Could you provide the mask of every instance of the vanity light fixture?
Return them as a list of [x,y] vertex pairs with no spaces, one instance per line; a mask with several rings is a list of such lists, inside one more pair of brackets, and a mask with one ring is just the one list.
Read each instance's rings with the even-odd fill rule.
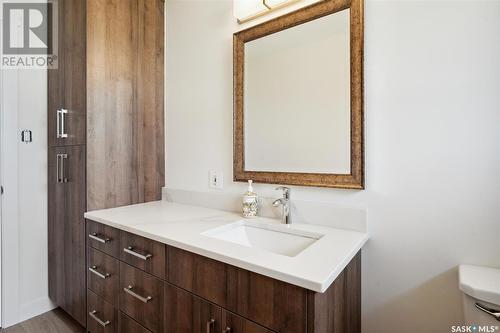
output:
[[258,17],[262,16],[275,10],[287,6],[301,0],[234,0],[233,2],[234,10],[234,15],[237,19],[239,24],[247,22]]

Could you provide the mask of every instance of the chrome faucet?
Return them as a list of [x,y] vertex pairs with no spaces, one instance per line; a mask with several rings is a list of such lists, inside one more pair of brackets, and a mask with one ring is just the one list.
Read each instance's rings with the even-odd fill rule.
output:
[[273,207],[277,207],[281,205],[282,207],[282,215],[281,217],[282,223],[287,224],[292,224],[291,207],[290,194],[291,190],[290,188],[282,186],[276,188],[276,190],[282,190],[283,192],[283,197],[278,199],[273,202]]

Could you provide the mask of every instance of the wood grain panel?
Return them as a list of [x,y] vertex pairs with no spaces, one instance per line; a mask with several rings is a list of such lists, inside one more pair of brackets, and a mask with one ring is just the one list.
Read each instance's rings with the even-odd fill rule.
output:
[[[86,45],[86,0],[58,0],[59,23],[58,38],[58,69],[48,70],[48,146],[76,145],[85,144],[86,140]],[[67,138],[57,138],[56,127],[57,109],[65,108],[69,111],[65,118],[65,132],[69,134]]]
[[87,110],[88,173],[87,192],[88,210],[114,207],[161,199],[161,189],[164,184],[164,116],[163,69],[164,39],[163,2],[158,0],[88,0],[87,11]]
[[[93,333],[119,333],[118,326],[118,312],[112,305],[101,298],[97,295],[90,291],[88,291],[87,296],[88,303],[87,320],[87,331]],[[95,311],[94,316],[96,316],[99,321],[105,322],[110,321],[105,327],[100,324],[90,313]]]
[[[113,306],[118,307],[119,295],[119,261],[112,257],[90,247],[88,247],[87,258],[87,288],[108,302],[110,302]],[[89,269],[92,269],[107,277],[105,278],[97,275]]]
[[65,234],[66,236],[65,213],[66,187],[62,184],[57,182],[56,168],[57,160],[57,155],[65,152],[64,148],[54,147],[49,147],[48,152],[48,246],[48,287],[50,299],[59,306],[64,307],[67,302],[65,298],[65,290],[70,286],[66,286],[64,265],[65,251]]
[[277,332],[300,333],[306,331],[307,311],[307,291],[302,288],[258,274],[241,269],[230,268],[237,273],[231,273],[227,309]]
[[126,315],[124,313],[120,312],[119,325],[119,331],[117,332],[124,333],[151,333],[151,332],[132,319]]
[[308,299],[308,333],[342,333],[346,332],[353,333],[361,333],[361,251],[355,257],[338,277],[325,293],[316,293],[309,290]]
[[194,293],[231,311],[276,331],[291,333],[301,333],[306,331],[307,301],[307,293],[305,289],[213,260],[205,257],[172,247],[168,247],[168,282]]
[[[125,262],[133,266],[152,274],[161,279],[165,279],[166,263],[166,246],[163,244],[146,238],[122,231],[120,233],[120,259]],[[146,260],[139,258],[124,251],[124,249],[128,249],[130,246],[133,251],[142,255],[150,255],[150,257]]]
[[72,146],[65,148],[65,153],[69,156],[65,163],[65,174],[69,181],[63,185],[66,187],[66,196],[64,209],[65,213],[64,250],[64,271],[66,283],[66,298],[69,302],[64,309],[85,327],[86,311],[86,264],[85,260],[86,248],[85,225],[84,214],[86,205],[85,188],[86,177],[85,176],[85,146]]
[[[120,263],[120,310],[154,333],[163,332],[164,304],[164,282],[156,278],[149,274],[134,268],[124,263]],[[151,297],[151,299],[146,303],[124,291],[123,289],[131,286],[133,292],[143,297]]]
[[[255,323],[237,315],[231,313],[227,311],[223,311],[222,314],[223,329],[230,333],[273,333],[273,331],[267,329]],[[230,329],[230,331],[226,330]]]
[[196,294],[223,307],[228,303],[228,284],[227,265],[223,263],[176,248],[172,247],[168,247],[168,281],[173,284]]
[[221,308],[206,301],[172,285],[166,283],[165,296],[165,323],[166,333],[186,333],[199,332],[216,333],[221,332]]
[[[82,325],[85,325],[86,317],[86,298],[85,225],[83,217],[85,210],[85,146],[68,146],[68,147],[49,148],[48,198],[49,202],[48,230],[49,234],[48,246],[49,258],[49,295],[52,300],[74,318]],[[67,158],[64,163],[64,175],[67,179],[67,183],[58,183],[56,173],[56,154],[67,154]]]

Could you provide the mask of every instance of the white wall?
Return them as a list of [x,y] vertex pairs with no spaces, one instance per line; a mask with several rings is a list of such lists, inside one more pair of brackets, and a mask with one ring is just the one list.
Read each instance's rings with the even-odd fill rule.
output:
[[[500,102],[500,1],[367,1],[366,6],[365,88],[366,94],[366,166],[367,188],[364,192],[294,187],[294,198],[366,207],[371,238],[363,253],[363,331],[367,333],[417,333],[450,332],[450,325],[458,323],[462,317],[456,270],[457,264],[466,263],[500,266]],[[232,17],[231,1],[167,1],[166,174],[167,187],[208,192],[208,169],[224,171],[224,191],[243,193],[246,185],[232,183],[232,33],[238,28]],[[255,185],[256,191],[264,195],[275,195],[272,185]]]

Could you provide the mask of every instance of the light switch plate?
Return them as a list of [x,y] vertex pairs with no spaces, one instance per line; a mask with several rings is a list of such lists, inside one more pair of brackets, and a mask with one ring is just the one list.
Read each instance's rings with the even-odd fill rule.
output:
[[209,170],[209,187],[215,189],[223,189],[223,172],[219,171],[215,171],[211,170],[210,172]]

